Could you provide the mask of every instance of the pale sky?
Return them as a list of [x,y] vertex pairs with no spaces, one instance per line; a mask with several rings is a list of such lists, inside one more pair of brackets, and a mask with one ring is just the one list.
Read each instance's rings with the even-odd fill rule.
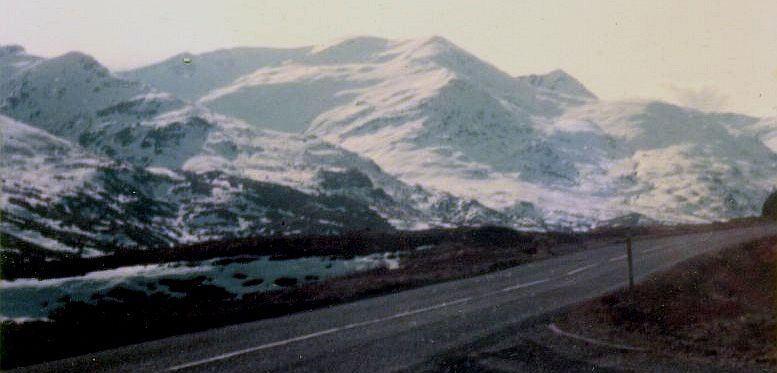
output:
[[403,39],[440,35],[511,74],[543,73],[559,67],[572,74],[602,99],[656,98],[707,110],[740,112],[762,116],[777,116],[777,0],[692,1],[688,0],[562,1],[481,0],[477,1],[434,0],[386,1],[364,0],[343,1],[151,0],[50,0],[0,0],[0,44],[22,44],[30,53],[51,57],[74,49],[89,53],[113,70],[118,70],[152,63],[183,51],[200,52],[235,46],[266,46],[289,47],[322,44],[345,37],[366,35]]

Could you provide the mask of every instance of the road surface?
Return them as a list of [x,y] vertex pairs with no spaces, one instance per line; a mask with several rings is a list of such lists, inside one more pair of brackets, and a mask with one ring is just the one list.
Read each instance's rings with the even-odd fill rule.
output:
[[[114,371],[137,372],[159,371],[192,372],[275,372],[300,371],[373,372],[411,370],[435,356],[536,316],[594,297],[623,286],[627,283],[627,267],[624,244],[614,244],[609,246],[536,262],[481,276],[439,284],[322,309],[168,338],[25,368],[22,371]],[[694,256],[765,236],[777,234],[777,225],[763,225],[754,227],[668,237],[643,239],[634,242],[634,267],[637,281],[654,272],[663,270]]]

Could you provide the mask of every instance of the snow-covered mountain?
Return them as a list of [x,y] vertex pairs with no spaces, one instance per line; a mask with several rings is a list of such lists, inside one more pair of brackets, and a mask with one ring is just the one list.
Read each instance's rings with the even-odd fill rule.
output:
[[44,247],[93,254],[119,246],[171,244],[223,237],[296,232],[333,232],[355,229],[400,229],[447,225],[496,224],[525,229],[585,229],[599,225],[648,222],[703,222],[758,214],[767,194],[777,186],[777,121],[732,114],[706,113],[654,101],[603,102],[572,76],[558,69],[543,75],[513,77],[441,38],[400,41],[363,37],[317,46],[290,49],[240,48],[197,55],[183,54],[141,69],[114,74],[86,54],[74,52],[50,59],[31,56],[18,46],[0,47],[0,123],[3,135],[3,233]]
[[557,69],[543,75],[534,74],[526,76],[518,76],[517,79],[535,87],[552,95],[557,95],[565,96],[573,100],[578,100],[582,99],[589,100],[596,99],[596,96],[591,92],[581,83],[563,70]]
[[[166,89],[216,111],[244,119],[253,126],[315,136],[374,161],[382,169],[405,183],[475,201],[508,216],[526,218],[550,227],[585,228],[637,216],[644,221],[699,222],[757,214],[764,198],[777,184],[773,136],[777,127],[772,121],[731,114],[704,113],[659,102],[602,102],[571,75],[559,70],[546,74],[514,78],[441,38],[395,41],[367,37],[339,41],[330,45],[291,49],[239,49],[192,56],[193,63],[180,86],[171,81],[173,74],[162,73],[181,70],[180,56],[148,67],[122,74]],[[245,64],[222,75],[213,60],[233,67],[239,59]],[[235,56],[251,54],[245,60]]]
[[[182,54],[154,65],[120,73],[124,77],[142,81],[189,100],[199,102],[219,112],[225,112],[258,126],[289,132],[303,132],[320,113],[360,101],[356,98],[389,99],[387,106],[403,100],[417,101],[433,95],[449,81],[455,78],[483,84],[532,113],[559,112],[558,102],[590,100],[596,98],[573,78],[562,71],[555,71],[543,77],[514,78],[439,37],[418,40],[394,41],[371,37],[360,37],[336,42],[330,45],[289,49],[245,48],[218,51],[200,55]],[[184,57],[193,59],[191,64],[181,63]],[[402,95],[391,97],[397,91],[403,91]],[[362,92],[374,92],[365,97]]]
[[314,137],[263,130],[178,99],[145,84],[119,79],[86,54],[71,53],[49,60],[27,55],[20,47],[3,47],[0,53],[1,78],[0,87],[0,120],[3,136],[3,232],[48,248],[87,250],[136,245],[160,245],[242,235],[305,232],[334,232],[367,228],[380,230],[429,226],[509,222],[509,218],[476,202],[406,184],[383,172],[374,162]]
[[574,108],[547,124],[548,135],[559,149],[565,149],[565,157],[577,159],[576,167],[580,172],[576,189],[597,197],[596,206],[590,206],[590,211],[599,211],[603,216],[632,212],[660,221],[679,221],[702,222],[758,215],[760,207],[768,194],[777,184],[777,155],[765,145],[753,130],[758,119],[732,114],[705,113],[660,102],[646,101],[642,102],[598,102]]
[[[290,59],[299,58],[308,52],[309,48],[276,49],[272,48],[236,48],[220,50],[196,55],[187,52],[172,57],[161,63],[151,65],[134,70],[119,73],[119,75],[131,80],[152,81],[154,86],[165,92],[170,92],[183,99],[193,102],[217,87],[228,85],[238,78],[252,72],[261,66],[276,65]],[[185,57],[192,59],[194,63],[186,64],[182,63]]]
[[777,153],[777,117],[771,117],[769,118],[765,118],[760,121],[751,128],[745,129],[751,134],[753,134],[759,138],[768,148]]
[[389,223],[364,202],[340,195],[321,195],[307,194],[286,186],[239,177],[213,170],[201,173],[155,167],[142,168],[92,154],[77,145],[25,124],[0,116],[3,151],[2,229],[4,233],[48,249],[80,252],[83,256],[126,246],[153,246],[251,234],[272,234],[278,232],[334,232],[346,229],[391,229]]

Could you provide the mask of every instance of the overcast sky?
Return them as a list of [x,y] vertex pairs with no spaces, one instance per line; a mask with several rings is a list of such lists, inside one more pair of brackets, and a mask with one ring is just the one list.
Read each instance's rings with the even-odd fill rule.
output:
[[777,0],[691,1],[687,0],[569,1],[482,0],[478,1],[433,0],[389,1],[363,0],[344,1],[150,0],[49,0],[0,0],[0,44],[21,44],[32,54],[52,56],[76,49],[90,54],[114,70],[145,65],[184,51],[199,52],[234,46],[269,46],[288,47],[321,44],[348,36],[368,35],[399,39],[440,35],[514,75],[546,72],[559,67],[574,75],[599,96],[606,99],[657,98],[708,110],[742,112],[759,116],[777,115]]

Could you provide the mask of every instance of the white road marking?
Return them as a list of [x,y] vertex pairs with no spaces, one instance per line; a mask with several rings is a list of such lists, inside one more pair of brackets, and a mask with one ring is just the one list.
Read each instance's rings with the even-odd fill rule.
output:
[[609,259],[610,262],[613,262],[623,260],[627,258],[627,254],[623,254],[625,255],[622,255]]
[[[451,301],[414,310],[399,313],[381,318],[354,323],[339,327],[332,328],[296,337],[231,352],[200,360],[171,367],[166,371],[175,371],[197,366],[257,351],[285,345],[342,331],[370,325],[413,315],[467,302],[474,298],[467,297]],[[590,343],[605,345],[616,348],[638,350],[643,350],[639,348],[628,346],[610,344],[606,342],[599,341],[576,335],[560,330],[554,323],[548,326],[555,333],[569,337],[583,340]],[[536,285],[550,281],[552,279],[547,278],[507,287],[499,291],[489,293],[485,295],[492,295],[498,292],[507,292]],[[593,263],[567,272],[566,275],[570,276],[592,268],[597,266],[600,263]],[[663,249],[663,247],[656,247],[640,251],[643,253],[648,253]],[[621,255],[608,260],[612,262],[625,259],[628,255]]]
[[296,337],[239,350],[196,361],[170,367],[165,371],[175,371],[210,363],[253,352],[289,344],[330,334],[341,331],[369,325],[413,315],[470,301],[472,297],[464,297],[456,300],[422,308],[404,312],[381,318],[350,324],[340,327],[332,328]]
[[647,351],[647,349],[639,347],[617,344],[606,342],[567,332],[562,330],[556,325],[556,324],[552,323],[547,326],[554,333],[566,337],[574,339],[581,340],[588,343],[612,348],[621,350],[636,351]]
[[545,279],[544,279],[533,281],[527,283],[519,284],[502,289],[502,292],[507,292],[515,290],[532,286],[536,285],[550,281],[551,280],[547,278]]
[[567,276],[570,276],[597,266],[597,262],[593,264],[587,265],[573,270],[566,273]]

